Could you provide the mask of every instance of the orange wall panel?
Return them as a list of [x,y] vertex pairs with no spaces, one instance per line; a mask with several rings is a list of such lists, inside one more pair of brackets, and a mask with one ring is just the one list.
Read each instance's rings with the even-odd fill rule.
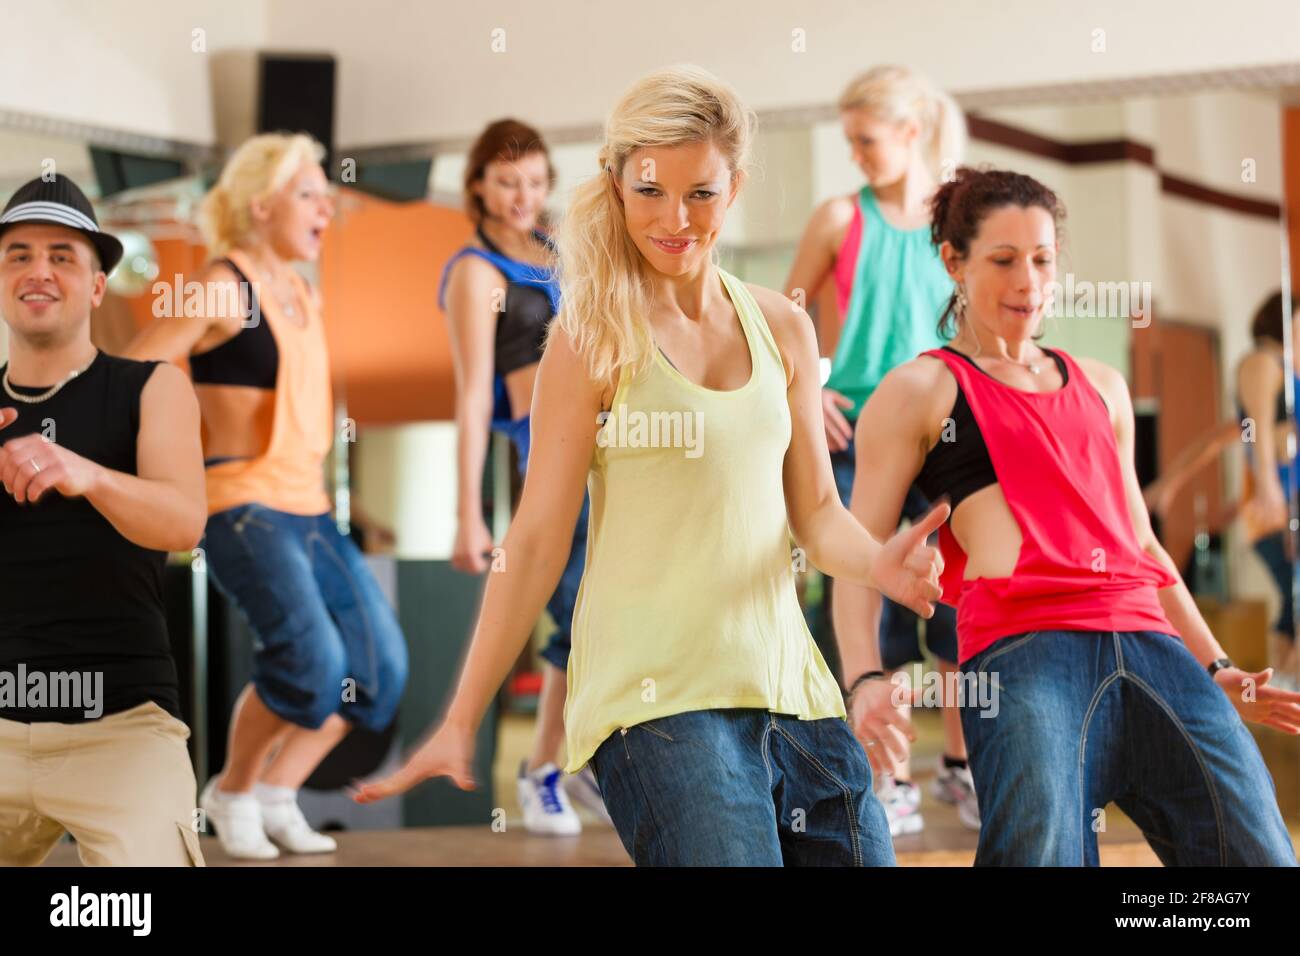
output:
[[422,203],[395,204],[348,192],[350,209],[340,214],[327,233],[321,260],[320,280],[331,358],[339,397],[346,397],[349,416],[362,425],[445,419],[454,417],[454,383],[450,346],[445,319],[436,302],[442,267],[472,234],[472,225],[462,211]]
[[[319,281],[337,398],[347,400],[348,415],[360,425],[451,419],[454,415],[454,381],[446,321],[436,302],[442,267],[472,234],[473,226],[462,211],[420,202],[397,205],[347,190],[343,209],[327,232],[320,262]],[[159,269],[157,281],[172,286],[178,273],[182,281],[193,280],[206,262],[206,248],[180,238],[154,240]],[[152,290],[113,303],[118,316],[128,315],[138,330],[154,321]],[[110,316],[107,309],[100,324],[107,327]],[[113,337],[129,341],[122,328]]]

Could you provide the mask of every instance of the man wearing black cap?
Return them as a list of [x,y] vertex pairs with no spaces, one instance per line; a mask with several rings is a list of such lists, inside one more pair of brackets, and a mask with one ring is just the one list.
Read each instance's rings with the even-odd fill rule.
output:
[[9,363],[0,368],[0,687],[0,865],[40,864],[66,829],[76,838],[83,863],[90,865],[203,865],[193,821],[197,790],[185,743],[190,732],[179,718],[176,672],[169,651],[161,591],[165,552],[192,550],[200,539],[206,517],[197,402],[184,373],[166,363],[138,362],[105,355],[90,342],[90,313],[105,296],[107,277],[123,254],[119,240],[100,231],[91,204],[72,180],[59,176],[24,184],[0,213],[0,312],[9,330]]

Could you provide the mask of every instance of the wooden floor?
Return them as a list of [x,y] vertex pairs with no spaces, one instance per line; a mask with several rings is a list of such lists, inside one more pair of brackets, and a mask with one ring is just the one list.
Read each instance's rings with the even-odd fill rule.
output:
[[[631,866],[631,862],[612,829],[591,827],[576,837],[534,837],[520,829],[494,833],[486,827],[476,826],[337,833],[338,852],[314,856],[285,855],[271,862],[235,861],[224,855],[216,838],[201,838],[205,860],[209,866],[298,867],[325,866],[442,867],[446,866],[511,867]],[[933,831],[895,841],[900,866],[971,866],[975,849],[926,848],[943,840]],[[1101,841],[1102,866],[1153,866],[1159,863],[1145,843],[1134,843],[1115,837]],[[47,866],[79,866],[75,845],[62,842],[47,860]]]
[[[506,830],[498,833],[483,825],[337,833],[338,852],[320,856],[289,856],[266,863],[230,860],[214,838],[202,837],[203,852],[209,866],[376,866],[413,867],[468,866],[630,866],[630,861],[614,831],[583,811],[584,833],[575,837],[538,837],[529,835],[522,826],[515,785],[516,769],[531,745],[533,719],[514,715],[502,720],[494,778],[498,804],[505,810]],[[900,866],[971,866],[979,834],[962,826],[954,808],[932,798],[928,790],[942,746],[942,726],[936,713],[917,711],[914,718],[918,736],[913,752],[913,777],[924,788],[921,809],[925,825],[921,833],[894,839],[897,859]],[[1159,866],[1158,859],[1144,841],[1137,827],[1114,806],[1107,809],[1106,828],[1098,838],[1102,866]],[[74,844],[60,843],[46,865],[75,866],[79,864]],[[1300,821],[1289,821],[1294,843],[1300,848]]]

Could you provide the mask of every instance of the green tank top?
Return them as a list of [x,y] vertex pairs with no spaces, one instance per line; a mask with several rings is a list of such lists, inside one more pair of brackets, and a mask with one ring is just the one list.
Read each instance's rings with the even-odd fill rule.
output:
[[868,184],[859,193],[859,209],[864,224],[853,271],[853,285],[826,387],[844,394],[855,404],[844,412],[849,421],[856,420],[864,404],[888,371],[925,351],[945,344],[937,331],[938,319],[954,288],[930,237],[930,226],[904,231],[889,224],[882,215],[872,189]]
[[622,375],[597,441],[589,473],[590,517],[585,566],[574,615],[565,716],[568,773],[577,772],[610,734],[650,719],[699,709],[758,708],[811,720],[846,715],[839,687],[812,639],[796,595],[796,564],[784,496],[783,467],[792,434],[785,369],[776,342],[755,299],[741,280],[719,268],[720,279],[739,316],[751,357],[751,377],[745,386],[725,392],[704,388],[686,378],[656,349],[653,361],[639,376]]

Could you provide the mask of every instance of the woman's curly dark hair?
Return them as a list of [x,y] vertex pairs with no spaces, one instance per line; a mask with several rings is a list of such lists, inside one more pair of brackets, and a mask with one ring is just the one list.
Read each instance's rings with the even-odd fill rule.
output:
[[[1065,207],[1054,192],[1031,177],[1007,170],[962,166],[957,169],[952,179],[941,184],[930,200],[932,214],[931,239],[937,251],[946,240],[964,259],[983,221],[991,211],[1006,206],[1039,207],[1051,214],[1059,235],[1065,215]],[[943,338],[952,338],[956,333],[956,293],[955,289],[939,319],[938,330]]]

